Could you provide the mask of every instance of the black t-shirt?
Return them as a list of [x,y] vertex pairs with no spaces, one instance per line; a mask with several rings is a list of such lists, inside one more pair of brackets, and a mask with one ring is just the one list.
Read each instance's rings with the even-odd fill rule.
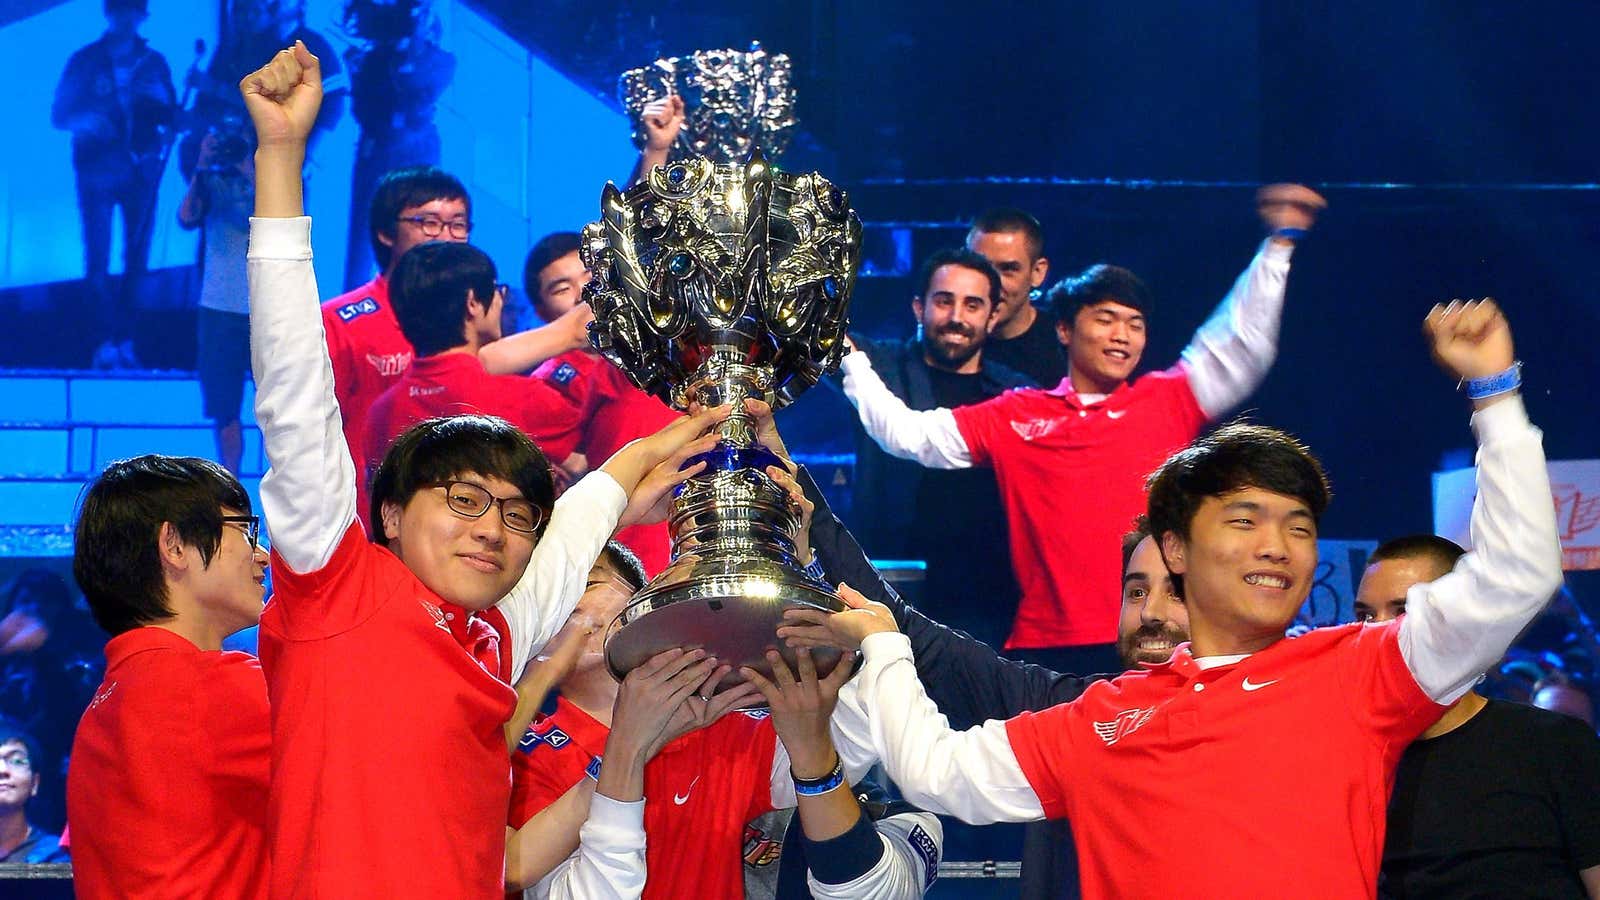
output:
[[[910,527],[910,547],[920,548],[927,565],[923,607],[938,620],[999,648],[1008,634],[1019,592],[1012,569],[1006,537],[1008,524],[992,468],[974,467],[954,470],[925,469],[918,480],[915,508],[918,512]],[[962,375],[928,367],[927,373],[937,406],[948,409],[988,400],[977,374]]]
[[1036,308],[1035,320],[1028,330],[1012,339],[1000,339],[991,335],[984,346],[983,353],[985,362],[998,363],[1027,375],[1043,388],[1052,390],[1068,373],[1068,363],[1065,351],[1057,338],[1053,316]]
[[1600,864],[1600,737],[1576,718],[1518,704],[1492,700],[1477,715],[1446,735],[1413,743],[1401,758],[1389,809],[1387,835],[1378,892],[1382,898],[1492,898],[1587,899],[1578,872]]

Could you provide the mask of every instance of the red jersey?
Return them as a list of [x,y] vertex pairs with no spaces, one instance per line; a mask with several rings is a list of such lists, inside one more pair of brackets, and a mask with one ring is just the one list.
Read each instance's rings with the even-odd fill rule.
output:
[[106,646],[107,669],[104,680],[81,719],[73,744],[67,787],[75,888],[78,898],[198,897],[265,898],[268,880],[267,817],[270,731],[266,685],[257,659],[245,653],[201,650],[184,638],[158,627],[138,627],[114,637]]
[[[742,900],[744,895],[743,850],[746,823],[772,809],[771,782],[777,737],[765,713],[730,713],[706,728],[689,733],[667,745],[646,766],[644,783],[647,880],[642,897]],[[559,698],[555,713],[532,724],[511,756],[514,783],[509,824],[518,828],[584,778],[591,759],[602,754],[609,729],[564,698]]]
[[262,616],[259,645],[272,703],[272,791],[268,810],[273,852],[272,897],[500,897],[503,889],[504,819],[511,790],[503,726],[515,707],[515,692],[502,680],[499,638],[493,627],[433,594],[390,551],[370,543],[354,522],[324,568],[306,575],[296,574],[274,552],[271,566],[275,591]]
[[[578,448],[587,458],[591,467],[598,467],[629,441],[655,433],[680,415],[658,399],[634,386],[621,371],[598,354],[581,349],[571,351],[547,361],[533,374],[557,390],[579,411],[581,434]],[[618,532],[617,538],[637,554],[649,575],[658,574],[670,561],[670,534],[664,522],[651,525],[631,526]]]
[[517,376],[490,374],[473,353],[441,353],[414,360],[403,376],[383,392],[367,411],[365,432],[358,457],[364,461],[357,471],[361,481],[369,483],[391,442],[413,424],[431,417],[473,413],[500,416],[530,436],[553,464],[562,463],[578,444],[578,414],[560,394],[541,382]]
[[322,304],[322,318],[346,443],[351,452],[357,475],[358,507],[364,520],[368,503],[368,485],[360,452],[364,435],[367,411],[383,392],[403,375],[413,359],[413,348],[402,332],[389,301],[387,280],[380,274],[370,282]]
[[1010,391],[983,403],[951,410],[975,465],[992,465],[1008,515],[1012,563],[1023,594],[1006,648],[1039,648],[1115,642],[1120,604],[1120,543],[1146,505],[1144,482],[1149,473],[1196,436],[1207,420],[1190,388],[1183,364],[1125,383],[1101,402],[1085,406],[1066,381],[1054,390],[1025,388]]
[[[1402,750],[1446,709],[1429,699],[1401,658],[1398,622],[1325,628],[1274,645],[1233,664],[1202,669],[1184,646],[1168,662],[1091,685],[1077,701],[1010,719],[1005,726],[1011,749],[1048,817],[1071,819],[1085,898],[1145,897],[1178,894],[1189,896],[1372,898],[1376,889],[1390,789]],[[1175,823],[1153,854],[1150,841],[1160,822]]]

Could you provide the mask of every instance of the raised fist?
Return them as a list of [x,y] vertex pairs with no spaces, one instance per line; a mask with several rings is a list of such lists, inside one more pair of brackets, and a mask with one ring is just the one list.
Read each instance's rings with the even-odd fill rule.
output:
[[647,135],[647,150],[662,152],[670,150],[685,121],[685,108],[682,96],[675,94],[669,94],[651,102],[644,107],[642,116]]
[[1283,228],[1309,229],[1314,225],[1317,215],[1327,207],[1327,202],[1321,195],[1307,187],[1297,184],[1280,183],[1267,185],[1258,190],[1256,199],[1258,212],[1267,230],[1273,232]]
[[1447,304],[1438,304],[1431,309],[1424,321],[1424,330],[1431,342],[1434,357],[1447,374],[1459,379],[1475,379],[1497,374],[1510,368],[1515,361],[1513,342],[1508,323],[1492,298],[1479,300],[1454,300]]
[[239,87],[256,132],[260,149],[289,147],[304,148],[322,100],[322,84],[319,61],[299,40],[293,47],[280,51],[264,66],[244,78]]

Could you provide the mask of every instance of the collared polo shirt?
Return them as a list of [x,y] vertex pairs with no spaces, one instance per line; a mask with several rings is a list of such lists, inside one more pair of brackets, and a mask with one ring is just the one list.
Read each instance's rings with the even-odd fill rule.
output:
[[311,574],[296,574],[274,552],[271,571],[276,590],[262,617],[260,646],[272,707],[273,771],[269,816],[273,850],[272,897],[376,897],[484,898],[501,896],[503,885],[505,811],[511,792],[503,725],[515,707],[515,691],[501,678],[500,639],[491,625],[434,595],[392,552],[370,543],[353,521],[326,566]]
[[[581,434],[577,449],[588,459],[591,468],[598,467],[630,441],[655,433],[681,415],[656,398],[635,387],[618,368],[597,354],[580,349],[568,352],[548,361],[535,370],[534,376],[558,391],[578,410]],[[631,526],[618,532],[617,538],[639,556],[649,576],[657,574],[670,562],[670,537],[667,524],[663,523]]]
[[[743,896],[743,856],[746,823],[772,809],[771,778],[777,736],[766,713],[734,713],[668,744],[645,766],[645,817],[647,877],[644,899],[680,898],[740,900]],[[562,697],[554,713],[532,724],[512,754],[514,781],[509,825],[519,827],[586,777],[585,770],[596,756],[602,756],[610,729]]]
[[1008,515],[1011,556],[1022,594],[1007,648],[1043,648],[1115,642],[1120,603],[1120,541],[1146,506],[1145,479],[1158,466],[1197,435],[1207,420],[1190,389],[1186,368],[1182,364],[1126,382],[1100,402],[1084,404],[1065,380],[1054,390],[1017,389],[980,404],[951,410],[975,465],[992,465]]
[[79,898],[266,898],[268,879],[267,815],[270,735],[267,689],[258,661],[244,652],[203,651],[183,637],[158,627],[139,627],[115,636],[106,646],[107,667],[104,679],[81,719],[74,739],[67,789],[75,890]]
[[1008,742],[1047,816],[1072,822],[1085,898],[1165,896],[1371,898],[1376,890],[1389,795],[1400,755],[1409,743],[1446,710],[1425,695],[1402,659],[1398,622],[1324,628],[1226,664],[1203,667],[1183,645],[1168,662],[1091,685],[1079,700],[1007,721]]

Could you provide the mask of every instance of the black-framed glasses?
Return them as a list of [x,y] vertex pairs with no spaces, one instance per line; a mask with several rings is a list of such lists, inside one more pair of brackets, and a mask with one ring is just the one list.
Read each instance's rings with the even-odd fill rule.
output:
[[462,219],[447,221],[432,216],[399,216],[398,221],[411,223],[417,226],[425,237],[438,238],[446,229],[453,238],[459,240],[467,239],[473,227],[470,220]]
[[534,535],[543,520],[543,511],[526,498],[497,498],[482,486],[464,481],[441,481],[426,483],[423,487],[445,488],[447,504],[452,511],[467,518],[480,518],[493,506],[499,506],[501,519],[506,528],[524,534]]
[[506,283],[496,283],[494,286],[494,292],[504,299],[509,297],[510,286]]
[[260,523],[260,516],[250,515],[223,515],[220,520],[225,524],[229,523],[240,524],[245,526],[242,530],[250,543],[252,550],[259,549]]

